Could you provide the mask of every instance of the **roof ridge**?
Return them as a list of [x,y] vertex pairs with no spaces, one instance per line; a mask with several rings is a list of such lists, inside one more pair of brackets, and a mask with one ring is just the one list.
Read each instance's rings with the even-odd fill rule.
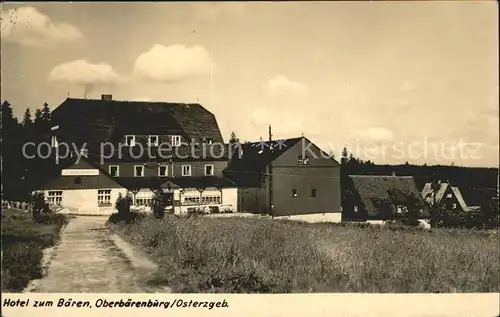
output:
[[[295,137],[291,138],[282,138],[270,140],[273,142],[285,141],[298,140],[306,137]],[[246,144],[257,144],[263,142],[269,142],[269,140],[260,140],[258,141],[250,141]],[[245,144],[244,142],[243,144]]]
[[69,97],[64,100],[90,101],[95,102],[116,103],[125,102],[123,103],[145,104],[163,104],[175,106],[199,106],[205,108],[201,103],[182,102],[168,101],[155,101],[127,100],[116,100],[118,99],[108,100],[97,99],[87,98],[77,98]]
[[350,177],[379,177],[396,178],[413,178],[413,176],[409,175],[400,176],[396,175],[397,176],[387,175],[347,175]]

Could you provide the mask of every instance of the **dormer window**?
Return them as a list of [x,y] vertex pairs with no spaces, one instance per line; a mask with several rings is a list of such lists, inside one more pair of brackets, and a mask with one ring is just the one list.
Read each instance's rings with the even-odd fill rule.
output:
[[209,144],[209,145],[213,143],[213,139],[211,138],[203,138],[203,143],[208,144]]
[[118,177],[119,175],[119,166],[117,165],[110,165],[109,168],[109,174],[113,177]]
[[58,143],[57,136],[55,136],[55,135],[51,137],[51,147],[58,147]]
[[307,156],[298,156],[298,157],[297,161],[298,165],[309,165],[310,158]]
[[205,176],[213,176],[214,174],[214,165],[210,164],[206,164],[205,167]]
[[160,165],[158,168],[158,176],[160,177],[164,177],[168,176],[168,170],[166,165]]
[[135,165],[134,168],[134,176],[137,177],[144,177],[144,166],[142,165]]
[[191,176],[191,165],[182,165],[182,176]]
[[148,142],[149,146],[158,146],[158,136],[156,135],[150,135],[148,139]]
[[180,146],[181,144],[181,136],[177,135],[173,135],[175,136],[172,136],[171,141],[172,146]]
[[125,141],[127,146],[135,146],[135,136],[133,135],[128,135],[126,136],[125,137]]

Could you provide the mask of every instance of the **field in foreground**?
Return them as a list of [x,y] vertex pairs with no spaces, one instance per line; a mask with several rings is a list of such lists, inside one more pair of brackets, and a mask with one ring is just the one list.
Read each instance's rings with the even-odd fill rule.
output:
[[200,217],[186,219],[173,217],[168,217],[162,220],[147,218],[135,224],[127,225],[111,225],[119,234],[144,249],[157,261],[161,268],[151,279],[150,283],[168,285],[175,292],[281,293],[296,292],[499,292],[500,264],[497,232],[479,232],[443,229],[430,231],[393,229],[381,227],[362,227],[327,224],[311,224],[263,219],[239,218],[219,219]]
[[37,222],[35,222],[30,214],[15,210],[8,210],[2,210],[2,271],[1,288],[2,292],[21,292],[28,284],[30,280],[41,278],[42,271],[41,264],[43,253],[43,249],[53,245],[58,241],[60,231],[66,222],[66,218],[62,215],[54,214],[48,215]]

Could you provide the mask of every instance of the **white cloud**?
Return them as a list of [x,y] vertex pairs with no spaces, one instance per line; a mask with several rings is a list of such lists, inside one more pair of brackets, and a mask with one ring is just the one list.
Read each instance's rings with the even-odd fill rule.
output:
[[358,130],[352,133],[348,137],[348,139],[353,139],[360,142],[367,143],[381,143],[390,142],[394,140],[394,136],[393,132],[387,129],[379,127],[373,127],[363,130]]
[[271,96],[276,97],[289,95],[304,96],[309,93],[309,88],[304,84],[299,82],[293,81],[282,75],[277,75],[270,79],[264,86],[267,92]]
[[215,64],[210,55],[204,47],[199,45],[188,47],[178,44],[166,47],[156,43],[150,50],[140,55],[136,60],[134,66],[134,74],[139,77],[145,78],[151,80],[163,82],[172,82],[181,81],[188,78],[208,74],[215,69]]
[[34,46],[46,43],[63,42],[71,42],[82,39],[83,35],[77,27],[70,24],[52,21],[50,17],[40,12],[35,8],[30,6],[26,6],[1,12],[1,29],[2,39],[28,46]]
[[63,63],[53,68],[49,74],[49,80],[54,81],[67,82],[79,84],[108,84],[117,83],[123,79],[113,70],[112,66],[104,63],[100,63],[94,64],[90,63],[85,60],[77,60],[71,62]]

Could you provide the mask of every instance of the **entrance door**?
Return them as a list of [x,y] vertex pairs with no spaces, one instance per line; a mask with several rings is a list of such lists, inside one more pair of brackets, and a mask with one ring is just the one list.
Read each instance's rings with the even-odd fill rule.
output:
[[166,207],[173,206],[173,202],[174,194],[172,193],[163,193],[163,200]]

